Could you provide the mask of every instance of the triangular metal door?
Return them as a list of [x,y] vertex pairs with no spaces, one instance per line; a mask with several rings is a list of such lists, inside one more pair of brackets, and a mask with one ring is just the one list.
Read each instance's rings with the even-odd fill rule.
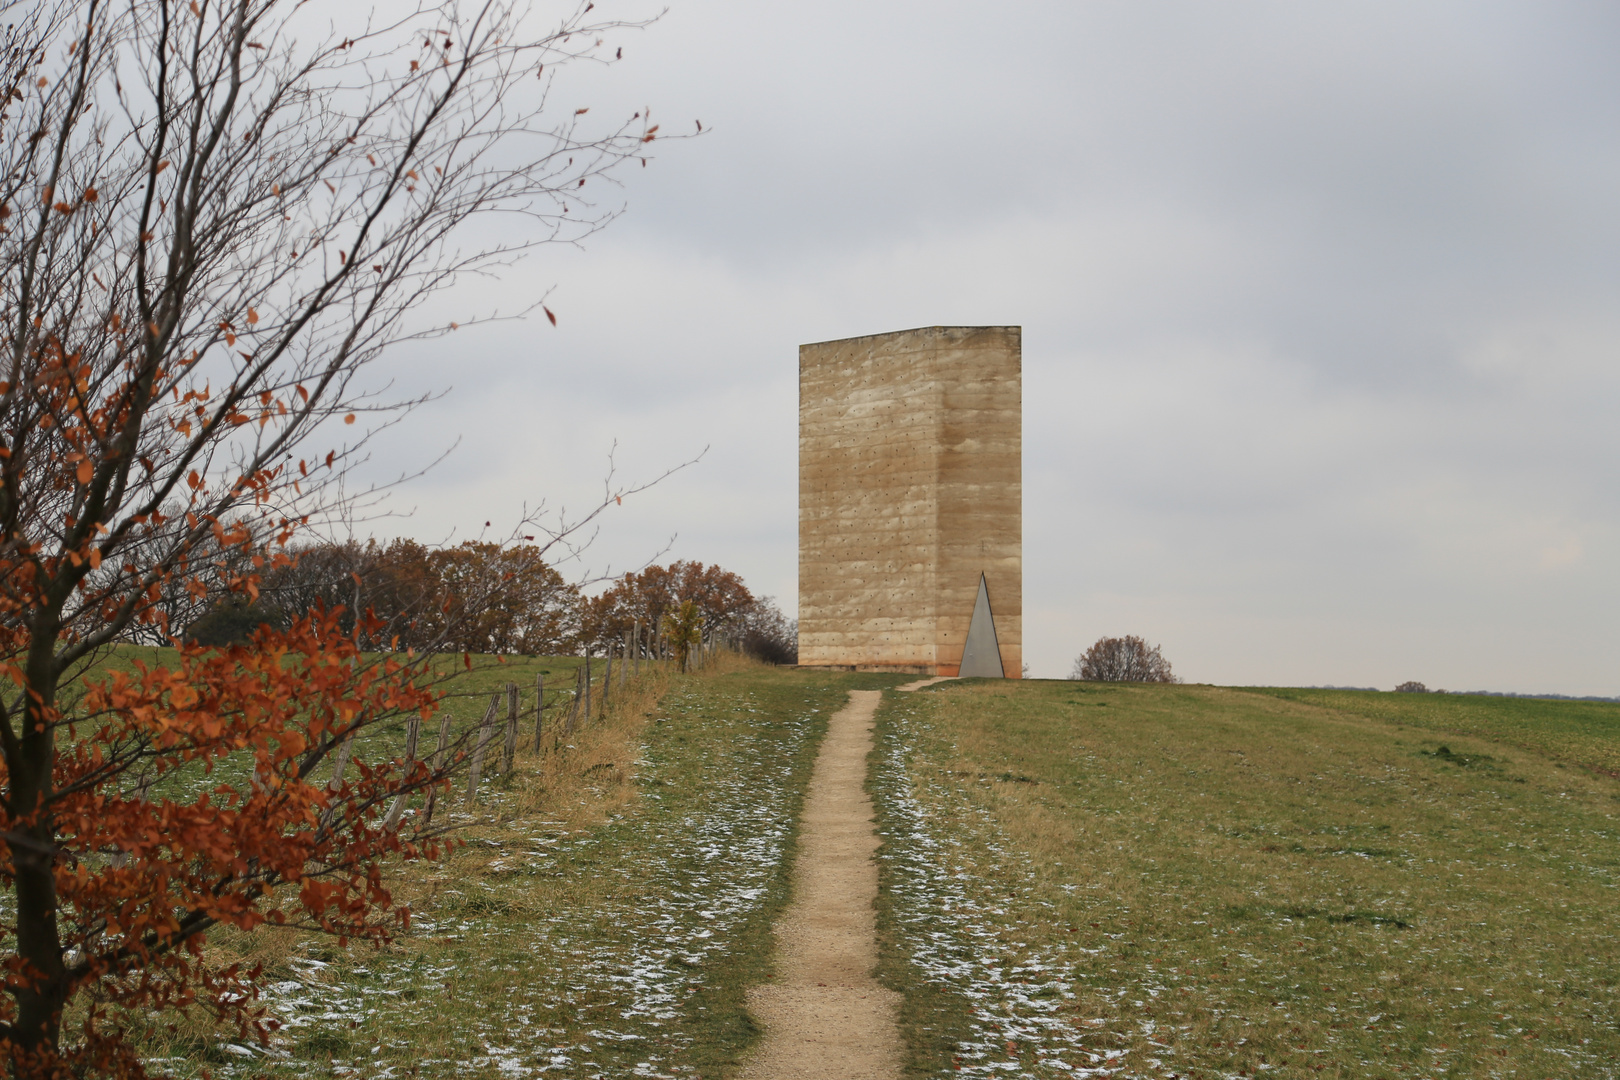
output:
[[963,678],[976,677],[1005,678],[985,577],[982,572],[979,588],[964,648],[959,674]]

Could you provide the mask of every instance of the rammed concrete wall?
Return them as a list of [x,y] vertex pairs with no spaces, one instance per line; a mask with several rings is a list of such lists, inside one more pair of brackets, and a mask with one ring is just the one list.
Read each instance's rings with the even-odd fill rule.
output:
[[800,346],[800,533],[799,664],[954,675],[960,663],[981,572],[986,576],[1004,670],[1013,678],[1021,669],[1021,329],[1017,327],[933,327]]

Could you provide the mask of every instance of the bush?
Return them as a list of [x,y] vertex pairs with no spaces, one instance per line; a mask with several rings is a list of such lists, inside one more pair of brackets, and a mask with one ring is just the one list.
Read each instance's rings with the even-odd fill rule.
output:
[[284,629],[288,621],[284,613],[272,606],[261,602],[248,603],[241,597],[231,597],[218,602],[186,629],[184,640],[188,643],[217,647],[246,644],[254,633],[264,624],[277,629]]
[[797,663],[797,622],[785,616],[769,596],[754,602],[744,617],[738,636],[738,644],[743,652],[765,662],[780,665],[792,665]]
[[1395,687],[1395,692],[1406,693],[1429,693],[1428,688],[1422,682],[1414,681],[1408,681],[1400,684]]
[[1142,638],[1128,635],[1120,638],[1102,637],[1076,660],[1070,678],[1084,681],[1173,683],[1179,681],[1172,673],[1170,662],[1163,657],[1159,646],[1149,646]]

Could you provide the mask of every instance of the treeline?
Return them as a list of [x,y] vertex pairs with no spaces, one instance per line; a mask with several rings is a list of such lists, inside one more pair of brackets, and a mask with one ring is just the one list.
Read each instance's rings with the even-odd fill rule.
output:
[[[667,650],[666,634],[672,623],[708,642],[723,637],[742,650],[772,663],[796,663],[797,628],[768,597],[755,597],[739,576],[718,566],[683,560],[625,575],[597,594],[588,596],[549,565],[534,547],[470,541],[451,547],[430,547],[410,539],[312,544],[293,550],[286,565],[252,567],[259,576],[258,597],[207,601],[187,592],[170,597],[169,627],[184,627],[184,639],[209,646],[241,642],[262,624],[284,627],[294,618],[316,608],[343,609],[346,629],[358,635],[362,649],[436,651],[525,655],[600,654],[637,634],[642,655],[659,655]],[[222,576],[249,570],[219,563],[214,571]]]

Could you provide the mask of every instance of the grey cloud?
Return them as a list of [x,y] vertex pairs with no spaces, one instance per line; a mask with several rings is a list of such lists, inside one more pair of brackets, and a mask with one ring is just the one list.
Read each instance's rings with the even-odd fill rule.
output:
[[670,132],[701,119],[713,135],[655,146],[657,160],[603,197],[630,210],[581,252],[548,252],[496,284],[479,282],[446,304],[519,304],[551,286],[562,324],[491,327],[398,357],[403,386],[456,385],[456,392],[384,442],[390,465],[462,435],[454,459],[410,494],[419,515],[402,532],[465,523],[533,492],[581,503],[614,436],[627,469],[644,474],[711,442],[707,461],[614,519],[595,554],[624,566],[679,530],[678,555],[724,561],[791,603],[794,591],[796,345],[805,341],[932,323],[1023,323],[1026,343],[1026,638],[1038,674],[1057,675],[1092,637],[1128,630],[1162,641],[1181,673],[1218,681],[1439,685],[1614,694],[1620,522],[1616,493],[1620,256],[1620,16],[1600,4],[836,3],[792,6],[690,0],[647,31],[625,35],[625,64],[581,72],[566,93],[609,117],[651,105]]

